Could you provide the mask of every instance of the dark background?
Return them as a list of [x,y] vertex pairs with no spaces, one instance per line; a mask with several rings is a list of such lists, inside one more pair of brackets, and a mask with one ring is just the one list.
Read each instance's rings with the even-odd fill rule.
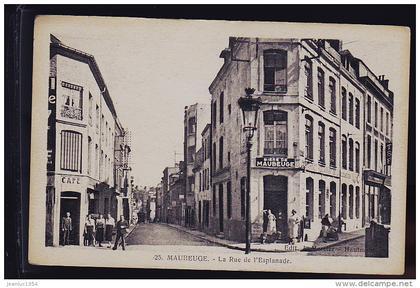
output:
[[[5,213],[4,217],[5,229],[5,279],[58,279],[62,278],[83,279],[121,278],[126,279],[151,278],[262,278],[313,279],[396,278],[415,279],[415,221],[415,137],[415,5],[136,5],[5,5],[5,140]],[[408,161],[406,227],[405,274],[401,276],[360,275],[262,272],[200,271],[184,270],[132,269],[62,267],[35,266],[27,264],[27,249],[29,197],[30,135],[32,83],[32,52],[33,26],[35,15],[83,15],[183,19],[272,21],[365,24],[408,26],[411,30],[411,49],[408,158],[413,160]]]

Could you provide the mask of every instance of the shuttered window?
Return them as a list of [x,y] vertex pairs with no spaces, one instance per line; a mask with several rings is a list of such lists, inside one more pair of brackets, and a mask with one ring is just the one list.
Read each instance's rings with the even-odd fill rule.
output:
[[78,132],[65,130],[61,132],[61,159],[60,161],[61,169],[64,170],[74,171],[81,172],[82,167],[81,163],[82,147],[81,143],[82,141],[82,135]]

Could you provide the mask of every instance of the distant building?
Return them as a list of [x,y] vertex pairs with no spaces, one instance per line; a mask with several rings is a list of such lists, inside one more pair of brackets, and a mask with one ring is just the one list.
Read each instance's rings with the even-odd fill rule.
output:
[[86,215],[93,214],[95,218],[100,214],[111,213],[115,218],[119,213],[118,205],[122,190],[125,186],[115,181],[121,181],[121,175],[115,175],[115,145],[120,124],[110,94],[94,57],[88,54],[65,45],[55,37],[51,35],[50,50],[49,101],[49,110],[47,147],[48,151],[47,172],[46,203],[46,246],[59,245],[62,241],[60,223],[68,211],[71,215],[73,228],[70,238],[70,244],[79,245],[83,244],[83,232]]
[[185,106],[184,117],[184,152],[185,174],[185,225],[187,226],[194,227],[196,222],[196,216],[197,214],[195,210],[196,200],[194,197],[194,184],[195,182],[193,168],[196,154],[201,144],[197,142],[200,137],[201,132],[210,120],[210,105],[197,103],[186,107]]
[[211,232],[212,231],[211,210],[211,179],[210,175],[211,167],[210,155],[211,145],[211,125],[207,124],[201,134],[198,142],[201,143],[201,148],[197,151],[195,159],[193,171],[195,176],[194,194],[195,202],[195,210],[197,214],[197,221],[196,226],[199,230]]

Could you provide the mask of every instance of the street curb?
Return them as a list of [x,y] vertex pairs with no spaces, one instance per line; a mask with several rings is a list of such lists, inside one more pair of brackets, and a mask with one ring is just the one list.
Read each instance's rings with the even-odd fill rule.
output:
[[337,245],[346,243],[350,241],[364,237],[366,235],[357,235],[353,237],[340,241],[327,244],[325,246],[317,248],[316,247],[314,248],[303,249],[302,251],[309,252],[315,251],[319,251],[325,249],[333,247]]
[[[221,243],[207,238],[202,236],[196,235],[187,230],[181,229],[175,226],[171,226],[171,225],[167,223],[162,223],[169,227],[189,234],[190,235],[196,238],[212,243],[234,250],[238,250],[245,251],[245,248],[244,248],[233,246],[229,244]],[[311,248],[299,250],[299,251],[306,252],[318,251],[351,241],[360,238],[364,237],[366,235],[356,235],[356,236],[337,242],[325,245],[325,246],[318,248]],[[251,246],[251,251],[258,252],[279,253],[289,253],[290,251],[269,250],[257,248],[252,248]]]

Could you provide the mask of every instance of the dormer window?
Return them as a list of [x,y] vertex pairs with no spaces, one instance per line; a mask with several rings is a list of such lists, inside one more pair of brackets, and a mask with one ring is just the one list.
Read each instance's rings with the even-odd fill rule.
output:
[[287,51],[283,50],[265,50],[264,53],[264,91],[269,92],[287,92]]

